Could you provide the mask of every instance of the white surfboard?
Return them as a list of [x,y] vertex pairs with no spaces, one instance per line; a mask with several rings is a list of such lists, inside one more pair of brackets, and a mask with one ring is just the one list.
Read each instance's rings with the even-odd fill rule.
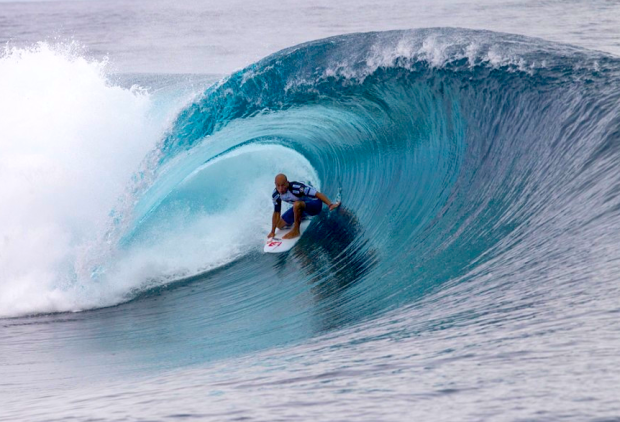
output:
[[283,229],[276,229],[275,236],[272,238],[267,240],[264,247],[264,253],[280,253],[288,251],[298,242],[305,231],[310,224],[311,220],[310,218],[302,220],[300,224],[300,236],[296,237],[292,239],[283,239],[282,237],[286,234],[292,230],[293,226],[288,227]]

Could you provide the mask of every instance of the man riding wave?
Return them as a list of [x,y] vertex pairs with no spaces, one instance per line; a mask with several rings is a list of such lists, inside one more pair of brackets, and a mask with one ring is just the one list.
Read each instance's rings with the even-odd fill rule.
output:
[[[290,239],[300,236],[299,230],[301,221],[305,215],[315,216],[321,212],[323,202],[327,205],[330,211],[338,207],[341,202],[332,203],[327,196],[319,192],[313,187],[296,181],[289,182],[285,174],[278,174],[275,179],[275,187],[272,196],[274,207],[274,212],[272,218],[272,227],[270,232],[268,238],[274,237],[276,228],[282,229],[286,226],[293,225],[293,229],[282,238],[285,239]],[[282,201],[293,204],[290,209],[281,215],[281,205]]]

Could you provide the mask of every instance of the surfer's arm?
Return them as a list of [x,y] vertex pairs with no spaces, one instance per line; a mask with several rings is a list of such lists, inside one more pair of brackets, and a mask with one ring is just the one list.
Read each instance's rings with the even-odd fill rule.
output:
[[331,202],[327,196],[320,192],[317,192],[315,196],[319,199],[329,207],[330,211],[336,208],[340,205],[340,202],[334,203]]
[[280,219],[280,212],[276,212],[274,211],[272,218],[272,227],[271,231],[268,236],[268,238],[274,237],[275,235],[275,230],[278,223]]
[[281,199],[277,191],[274,189],[272,196],[273,206],[274,204],[274,210],[272,218],[272,227],[270,232],[267,238],[271,238],[275,236],[275,230],[280,220],[281,210]]

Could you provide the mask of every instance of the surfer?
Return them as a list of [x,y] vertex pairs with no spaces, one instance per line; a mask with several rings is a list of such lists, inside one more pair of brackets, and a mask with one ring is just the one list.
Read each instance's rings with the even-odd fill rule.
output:
[[[293,229],[282,238],[285,239],[291,239],[300,236],[300,225],[302,218],[306,215],[312,216],[317,215],[321,212],[323,202],[327,205],[330,211],[338,207],[341,202],[332,203],[327,196],[319,192],[313,187],[296,181],[289,182],[285,174],[278,174],[275,179],[275,187],[272,196],[274,207],[274,211],[272,219],[272,229],[267,238],[275,237],[275,228],[283,229],[286,226],[293,225]],[[294,205],[282,215],[280,215],[282,199],[283,200]]]

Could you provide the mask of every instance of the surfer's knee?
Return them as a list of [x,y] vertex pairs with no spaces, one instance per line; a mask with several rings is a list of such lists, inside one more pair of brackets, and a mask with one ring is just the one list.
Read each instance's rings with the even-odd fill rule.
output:
[[302,201],[295,201],[293,205],[294,209],[299,210],[303,210],[305,207],[305,203]]

